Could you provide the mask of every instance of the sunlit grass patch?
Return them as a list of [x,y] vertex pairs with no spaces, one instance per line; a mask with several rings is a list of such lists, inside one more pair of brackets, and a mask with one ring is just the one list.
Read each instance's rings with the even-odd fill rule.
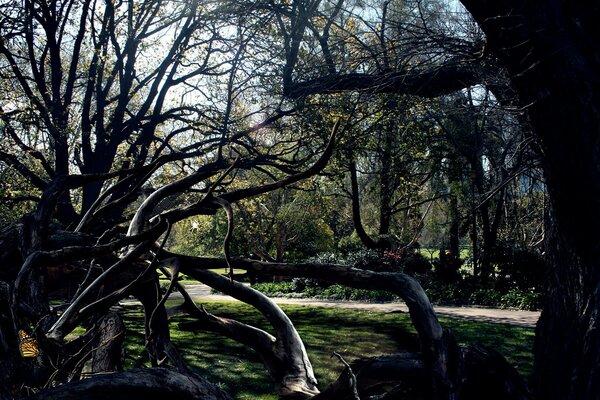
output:
[[441,324],[446,328],[451,330],[454,334],[458,342],[462,343],[477,344],[485,345],[492,348],[501,354],[527,379],[531,377],[533,366],[533,344],[535,332],[533,328],[529,328],[519,327],[503,324],[480,322],[473,322],[459,319],[445,318],[440,318]]

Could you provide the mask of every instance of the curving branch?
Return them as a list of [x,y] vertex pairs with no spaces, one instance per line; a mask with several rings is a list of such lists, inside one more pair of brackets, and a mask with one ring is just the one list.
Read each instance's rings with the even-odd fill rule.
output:
[[235,339],[239,338],[242,332],[251,333],[249,337],[243,339],[242,343],[247,343],[258,351],[275,383],[280,397],[288,397],[293,398],[299,396],[306,397],[318,394],[317,381],[303,343],[290,318],[267,296],[249,287],[210,271],[190,266],[190,261],[196,266],[195,259],[177,257],[180,264],[181,271],[193,278],[207,285],[254,307],[263,314],[275,330],[275,335],[273,339],[265,333],[248,326],[242,327],[243,331],[233,332],[238,325],[227,325],[230,320],[217,319],[209,315],[204,316],[199,324],[210,327]]
[[162,397],[174,400],[200,399],[205,400],[231,400],[231,397],[224,392],[216,385],[203,378],[191,373],[184,373],[164,368],[154,368],[150,369],[135,369],[123,372],[100,374],[84,380],[67,383],[54,388],[43,390],[33,396],[26,398],[32,400],[66,400],[75,398],[83,400],[90,400],[99,398],[108,398],[118,400],[131,399],[133,393],[140,398],[153,398]]
[[234,226],[234,217],[232,208],[230,203],[226,200],[219,197],[214,197],[213,202],[221,206],[224,211],[226,212],[228,225],[227,226],[227,231],[223,241],[223,247],[225,259],[228,265],[229,275],[231,281],[233,282],[233,275],[234,273],[233,268],[230,262],[230,243],[232,238]]
[[[312,278],[319,279],[356,288],[385,290],[395,294],[402,298],[408,306],[412,322],[419,336],[424,362],[429,373],[433,398],[438,399],[451,399],[459,389],[461,383],[455,379],[459,374],[456,370],[460,368],[461,363],[460,356],[452,356],[455,345],[451,336],[443,330],[438,321],[432,306],[420,284],[414,279],[402,273],[376,272],[335,264],[322,264],[300,263],[296,264],[280,263],[271,263],[241,259],[231,260],[235,268],[258,272],[270,275],[275,275]],[[226,264],[225,260],[215,258],[184,256],[178,256],[182,272],[220,290],[222,288],[213,286],[213,282],[202,280],[211,273],[205,268],[223,268]],[[249,298],[238,298],[249,304]],[[175,256],[171,253],[164,252],[165,256]]]
[[352,218],[354,227],[358,236],[367,248],[373,250],[389,248],[389,244],[381,240],[377,241],[370,237],[364,228],[362,221],[360,210],[360,203],[358,181],[356,164],[354,160],[351,160],[349,168],[350,172],[351,188]]
[[[129,251],[126,255],[106,270],[99,276],[76,298],[72,302],[59,318],[48,331],[46,335],[49,338],[60,342],[80,322],[95,311],[97,311],[97,307],[85,307],[89,301],[90,296],[98,291],[105,282],[119,272],[130,266],[149,250],[154,242],[154,240],[147,240],[142,242]],[[104,301],[100,306],[105,307]],[[118,295],[125,296],[124,292]]]

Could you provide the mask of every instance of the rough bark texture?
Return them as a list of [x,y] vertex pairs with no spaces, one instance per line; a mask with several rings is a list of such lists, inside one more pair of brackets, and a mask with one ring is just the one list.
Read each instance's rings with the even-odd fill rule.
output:
[[395,386],[402,385],[406,388],[411,387],[418,387],[423,388],[427,386],[427,373],[419,353],[407,353],[403,354],[389,355],[357,360],[350,364],[350,369],[346,368],[338,379],[334,382],[319,395],[311,400],[337,399],[342,400],[356,400],[354,388],[361,399],[369,396],[381,396]]
[[93,352],[92,355],[92,364],[91,369],[93,373],[101,372],[116,371],[122,370],[122,346],[125,336],[125,327],[121,318],[117,313],[109,313],[103,317],[97,322],[98,328],[98,333],[92,343]]
[[543,153],[543,165],[551,199],[550,234],[547,240],[549,262],[547,298],[537,330],[535,354],[535,391],[538,399],[600,399],[600,321],[597,316],[600,305],[600,232],[597,225],[600,220],[600,80],[600,48],[598,44],[600,8],[596,2],[538,1],[526,2],[506,0],[502,1],[461,0],[488,36],[487,50],[497,55],[507,68],[521,104],[530,119],[533,132],[540,140]]
[[15,382],[15,377],[19,375],[22,371],[22,364],[18,348],[18,337],[11,310],[10,301],[11,297],[9,284],[0,281],[0,396],[9,392]]
[[[359,398],[374,398],[393,399],[420,398],[426,394],[427,380],[427,372],[420,353],[403,353],[356,360],[342,373],[340,377],[313,400],[335,399],[340,400],[355,400],[354,389],[358,392]],[[466,346],[459,348],[464,360],[464,368],[462,376],[462,383],[458,396],[459,400],[478,400],[482,399],[499,400],[531,400],[531,395],[525,382],[507,360],[498,353],[491,349],[479,346]]]

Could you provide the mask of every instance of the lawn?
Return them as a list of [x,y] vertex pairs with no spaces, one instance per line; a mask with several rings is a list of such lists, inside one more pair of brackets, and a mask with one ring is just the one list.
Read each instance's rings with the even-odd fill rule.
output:
[[[344,366],[336,359],[331,357],[332,352],[336,351],[349,361],[356,358],[408,350],[413,351],[418,348],[418,342],[407,313],[384,313],[332,308],[282,305],[283,310],[288,314],[303,338],[321,388],[325,387],[339,376]],[[237,399],[276,400],[271,383],[257,355],[242,345],[220,336],[202,332],[195,333],[178,331],[175,323],[172,333],[174,343],[178,346],[187,362],[210,380],[220,385]],[[443,326],[452,330],[459,342],[488,345],[507,357],[526,378],[531,374],[532,364],[533,329],[522,328],[506,325],[466,321],[457,319],[441,318]],[[128,328],[126,343],[127,367],[139,366],[140,354],[144,355],[143,340],[142,314],[137,307],[129,306],[124,314]],[[213,314],[234,318],[263,328],[267,327],[265,320],[250,307],[244,304],[235,302],[203,302],[204,306]]]

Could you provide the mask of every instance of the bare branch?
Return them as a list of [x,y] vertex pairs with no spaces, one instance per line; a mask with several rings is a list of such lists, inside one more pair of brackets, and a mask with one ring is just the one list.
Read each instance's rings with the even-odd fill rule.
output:
[[479,61],[465,61],[460,58],[446,63],[442,65],[421,71],[417,70],[400,71],[381,74],[367,74],[357,73],[329,75],[301,82],[291,83],[284,87],[284,94],[291,98],[300,98],[316,94],[330,94],[348,91],[363,91],[369,93],[389,93],[417,95],[423,97],[436,97],[478,84],[482,82]]

